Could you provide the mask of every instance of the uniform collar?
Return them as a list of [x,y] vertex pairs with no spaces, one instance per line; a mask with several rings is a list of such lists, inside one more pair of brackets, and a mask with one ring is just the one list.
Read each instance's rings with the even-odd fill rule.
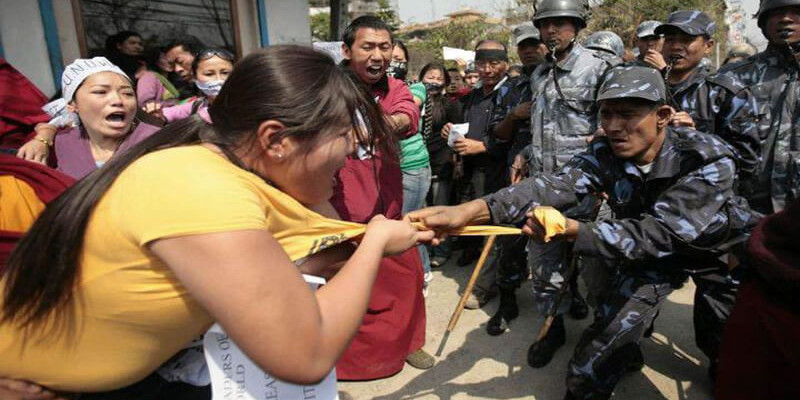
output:
[[769,43],[764,53],[764,54],[769,56],[775,58],[780,66],[788,68],[794,67],[798,64],[792,59],[793,55],[786,49],[786,46],[772,43]]
[[643,180],[648,181],[663,178],[671,178],[680,173],[680,163],[678,160],[678,151],[674,145],[674,137],[678,134],[668,127],[662,146],[653,162],[653,166],[651,172],[645,176],[636,166],[633,161],[625,161],[624,168],[626,174],[638,177]]
[[587,50],[576,41],[573,45],[572,49],[565,59],[557,63],[557,67],[562,70],[571,71],[575,66],[580,56]]
[[710,72],[710,68],[705,66],[697,66],[691,73],[684,81],[678,83],[673,85],[669,85],[673,95],[677,94],[702,81],[708,76]]

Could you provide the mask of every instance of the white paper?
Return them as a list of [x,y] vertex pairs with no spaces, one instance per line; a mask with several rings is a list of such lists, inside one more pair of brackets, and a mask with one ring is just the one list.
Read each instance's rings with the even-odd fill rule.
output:
[[[205,335],[204,340],[205,356],[211,378],[212,392],[212,400],[338,400],[335,369],[331,371],[323,381],[315,385],[296,385],[277,380],[262,370],[245,355],[227,335],[219,325],[215,324]],[[316,289],[326,281],[322,278],[304,275],[306,280],[312,288]]]
[[469,130],[469,123],[463,123],[461,124],[454,124],[449,134],[447,143],[449,147],[453,148],[455,145],[455,141],[465,138]]
[[342,50],[342,46],[343,42],[339,41],[337,42],[316,42],[312,43],[313,47],[317,50],[323,51],[331,56],[338,65],[343,59]]
[[460,59],[468,63],[474,62],[475,56],[475,52],[458,48],[447,47],[443,47],[443,60],[455,60]]

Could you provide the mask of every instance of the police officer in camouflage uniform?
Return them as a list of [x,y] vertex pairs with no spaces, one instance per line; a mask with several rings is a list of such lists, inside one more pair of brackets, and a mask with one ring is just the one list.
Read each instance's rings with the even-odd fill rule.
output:
[[768,214],[782,210],[787,202],[800,197],[800,120],[800,110],[798,102],[800,95],[798,56],[800,47],[800,0],[762,0],[757,16],[759,27],[770,42],[766,50],[742,61],[724,66],[719,72],[736,78],[749,88],[755,100],[758,117],[758,133],[760,140],[759,158],[760,162],[750,180],[742,180],[740,187],[741,192],[755,210]]
[[606,135],[597,137],[584,152],[571,158],[557,173],[531,177],[516,185],[480,199],[454,207],[435,207],[412,213],[410,218],[442,231],[490,221],[499,224],[525,224],[524,231],[540,241],[546,232],[543,223],[532,216],[535,208],[544,204],[563,211],[582,201],[586,196],[605,194],[615,217],[591,222],[564,219],[564,233],[557,237],[570,242],[574,253],[604,258],[616,263],[612,284],[595,313],[595,319],[583,334],[568,365],[566,399],[607,399],[626,370],[631,348],[637,348],[644,332],[673,288],[688,277],[684,270],[705,265],[743,241],[748,230],[756,222],[745,201],[735,195],[736,157],[729,146],[715,136],[684,127],[673,127],[669,123],[673,110],[666,104],[666,85],[657,70],[640,66],[615,66],[608,74],[598,94],[601,122]]
[[[589,14],[589,5],[585,0],[544,0],[539,3],[532,22],[540,31],[543,40],[551,50],[549,61],[536,68],[531,77],[533,102],[531,108],[532,157],[540,161],[531,172],[532,176],[552,173],[556,171],[573,156],[586,148],[586,139],[597,130],[597,107],[595,101],[596,93],[607,70],[621,61],[582,46],[576,40],[577,33],[585,27]],[[564,241],[558,240],[547,244],[530,243],[529,262],[533,275],[534,293],[541,316],[552,308],[555,295],[564,282],[563,274],[567,267]],[[527,358],[528,364],[535,368],[543,367],[548,364],[556,350],[565,343],[565,330],[562,314],[569,310],[571,297],[566,295],[566,300],[561,303],[558,314],[547,336],[531,345]]]
[[661,53],[664,41],[663,36],[655,33],[655,29],[661,25],[661,22],[652,20],[641,22],[637,27],[636,32],[637,37],[636,46],[639,52],[637,58],[632,62],[637,65],[648,66],[659,64],[664,61]]
[[588,36],[584,42],[584,46],[589,49],[598,50],[606,53],[621,59],[624,55],[625,47],[621,38],[616,33],[609,31],[597,31]]
[[[759,160],[758,119],[750,92],[741,82],[731,76],[711,73],[709,68],[701,62],[710,52],[714,45],[713,37],[715,22],[705,13],[695,10],[680,10],[670,14],[667,22],[656,28],[655,33],[664,37],[662,52],[663,58],[668,64],[657,65],[666,79],[669,104],[677,111],[671,123],[676,126],[685,126],[716,135],[731,145],[736,156],[738,181],[747,180],[755,173]],[[697,346],[710,358],[709,374],[714,377],[724,325],[733,307],[740,278],[739,270],[733,275],[726,269],[717,268],[715,262],[707,267],[699,268],[691,272],[691,276],[697,287],[694,300],[694,327]]]
[[[531,155],[519,156],[523,149],[530,148],[531,139],[530,122],[530,114],[532,99],[530,76],[537,67],[544,62],[548,51],[541,39],[539,30],[531,22],[517,27],[514,31],[518,54],[523,62],[525,74],[507,83],[509,90],[501,90],[498,94],[492,116],[491,130],[497,139],[511,141],[508,160],[510,167],[511,184],[517,183],[529,174],[531,161]],[[494,336],[504,333],[508,328],[509,322],[517,317],[519,313],[515,292],[528,274],[527,254],[526,247],[528,241],[526,237],[498,237],[497,242],[497,256],[495,260],[497,267],[496,283],[500,292],[500,304],[496,312],[488,322],[486,328],[488,334]],[[573,318],[582,319],[588,315],[588,306],[577,290],[577,280],[573,280],[569,283],[575,288],[570,306],[569,313]],[[539,171],[535,165],[532,169]]]
[[668,22],[656,28],[655,33],[665,37],[661,55],[670,63],[655,66],[665,75],[670,103],[677,112],[671,123],[693,127],[699,131],[716,134],[733,146],[737,155],[740,178],[747,181],[755,173],[759,160],[759,140],[756,110],[751,94],[747,87],[734,77],[722,74],[712,74],[708,66],[703,65],[702,61],[710,52],[714,45],[714,41],[711,37],[715,29],[715,22],[706,14],[696,10],[680,10],[670,14]]

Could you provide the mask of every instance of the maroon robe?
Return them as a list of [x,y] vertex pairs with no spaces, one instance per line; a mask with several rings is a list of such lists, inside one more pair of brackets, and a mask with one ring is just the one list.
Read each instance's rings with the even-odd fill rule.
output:
[[47,101],[47,97],[23,75],[7,63],[5,59],[0,58],[0,147],[17,149],[31,138],[34,133],[33,129],[37,123],[48,122],[51,118],[41,108]]
[[[414,247],[400,255],[386,258],[381,262],[366,315],[356,335],[336,365],[338,378],[345,380],[364,380],[382,378],[395,374],[403,368],[406,356],[423,347],[425,340],[425,302],[422,294],[423,282],[423,271],[418,250]],[[382,214],[391,219],[400,219],[403,201],[402,176],[398,161],[379,157],[363,160],[349,158],[338,176],[338,182],[332,202],[342,219],[357,222],[366,222],[375,215]],[[382,86],[373,87],[373,95],[377,96],[384,114],[404,113],[412,119],[412,125],[406,135],[416,133],[419,119],[419,109],[414,103],[408,87],[400,81],[390,77]]]

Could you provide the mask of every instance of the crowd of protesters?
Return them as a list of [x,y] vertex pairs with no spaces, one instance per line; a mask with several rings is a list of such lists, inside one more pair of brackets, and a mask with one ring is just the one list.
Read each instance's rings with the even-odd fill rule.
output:
[[[659,310],[668,295],[691,278],[696,286],[692,324],[718,399],[799,398],[800,343],[800,261],[793,237],[800,219],[800,108],[800,1],[762,0],[756,19],[770,45],[759,54],[751,45],[733,45],[718,72],[707,61],[714,45],[715,22],[698,10],[675,10],[666,21],[643,21],[631,51],[614,31],[596,31],[580,44],[577,39],[590,17],[583,0],[542,0],[531,23],[514,28],[513,43],[522,64],[511,66],[507,42],[475,37],[475,61],[450,68],[432,59],[413,77],[407,69],[413,55],[380,18],[365,15],[352,21],[342,36],[342,63],[306,46],[272,46],[239,59],[227,49],[206,47],[194,37],[177,38],[157,49],[145,49],[142,35],[127,30],[108,37],[103,56],[76,60],[64,68],[61,90],[51,102],[3,60],[0,174],[0,399],[97,398],[208,399],[208,382],[185,369],[206,362],[186,345],[217,323],[260,368],[285,381],[313,385],[335,367],[339,380],[368,380],[392,376],[407,364],[420,369],[435,368],[435,358],[425,351],[425,301],[435,268],[475,265],[483,239],[448,236],[464,226],[488,223],[521,227],[525,235],[500,238],[465,307],[475,310],[500,297],[486,333],[500,337],[520,314],[516,291],[531,275],[539,320],[530,324],[529,366],[542,369],[565,343],[569,319],[594,318],[576,346],[566,372],[565,399],[609,399],[625,373],[640,370],[647,362],[639,343],[657,328]],[[359,235],[330,234],[338,220],[364,225]],[[308,291],[301,274],[324,276],[328,281],[318,292]],[[323,240],[309,250],[297,244]]]

